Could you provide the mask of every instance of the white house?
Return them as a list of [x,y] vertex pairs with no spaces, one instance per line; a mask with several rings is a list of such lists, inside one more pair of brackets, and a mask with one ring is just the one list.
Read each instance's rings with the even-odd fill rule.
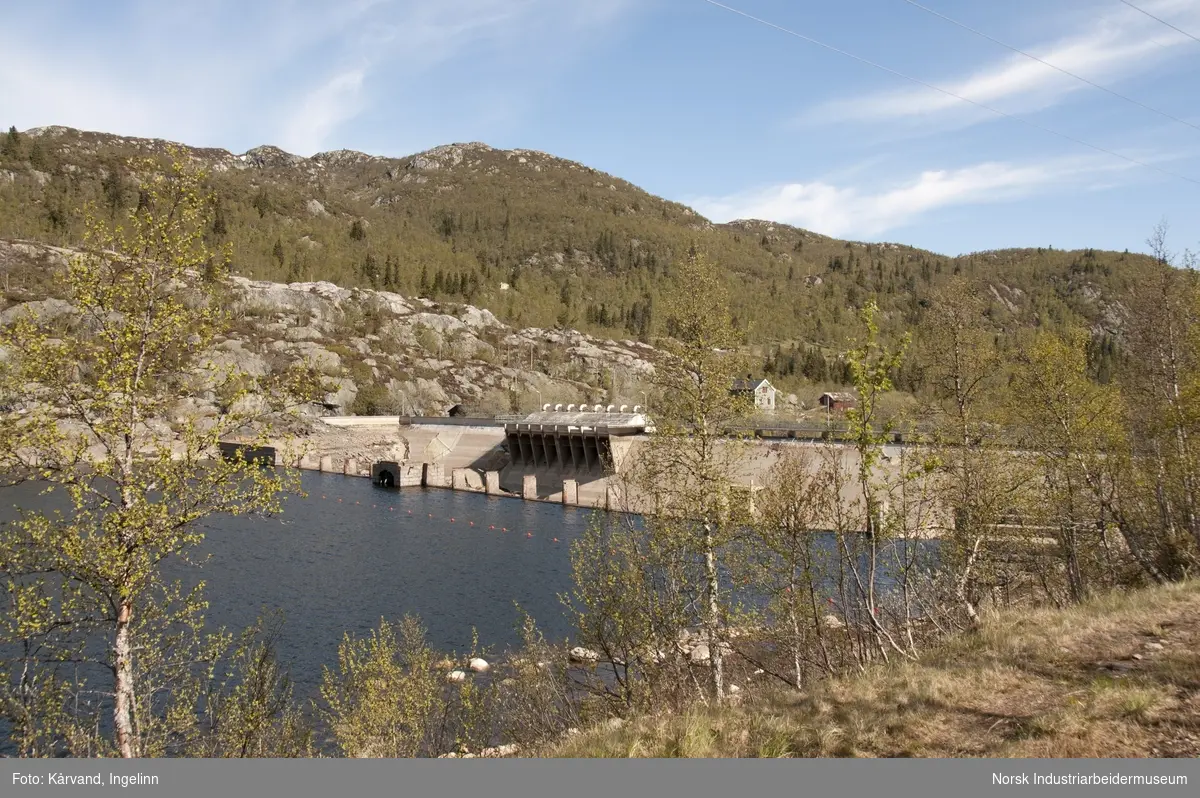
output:
[[744,395],[751,394],[755,408],[760,410],[775,411],[776,389],[765,379],[755,379],[748,375],[746,379],[735,380],[731,388],[731,393]]

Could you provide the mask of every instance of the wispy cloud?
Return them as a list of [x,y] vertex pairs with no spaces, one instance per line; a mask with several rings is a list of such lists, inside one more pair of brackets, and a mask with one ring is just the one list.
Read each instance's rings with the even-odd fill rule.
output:
[[341,124],[357,115],[363,107],[362,87],[365,71],[359,67],[338,73],[328,80],[303,96],[298,106],[291,112],[283,129],[278,145],[286,150],[300,154],[311,155],[323,148],[330,136]]
[[[342,127],[376,102],[401,102],[405,87],[425,71],[454,58],[472,56],[484,41],[527,53],[545,51],[531,45],[553,31],[573,31],[612,18],[632,6],[632,0],[593,0],[587,3],[562,3],[557,0],[357,0],[334,4],[309,0],[270,0],[249,6],[229,0],[164,5],[142,0],[104,8],[80,7],[77,26],[61,26],[55,12],[35,5],[15,10],[0,29],[0,92],[6,123],[26,127],[55,124],[229,147],[271,142],[304,155],[332,146]],[[52,37],[39,33],[52,26],[60,30]]]
[[[1188,55],[1195,43],[1181,36],[1171,36],[1169,30],[1126,6],[1114,6],[1113,10],[1091,20],[1078,31],[1047,44],[1022,46],[1025,50],[1054,65],[1104,85],[1151,71],[1172,57]],[[1082,82],[1022,55],[1010,54],[965,76],[928,76],[928,82],[960,96],[1013,113],[1031,112],[1049,108],[1081,90],[1095,91]],[[806,124],[883,119],[966,123],[996,118],[979,108],[932,89],[910,85],[902,88],[824,103],[803,112],[796,121]],[[1166,15],[1184,25],[1200,26],[1200,4],[1194,0],[1146,0],[1143,6],[1157,15]]]
[[794,225],[832,236],[869,238],[911,224],[930,212],[953,206],[1008,202],[1035,194],[1067,190],[1093,190],[1112,185],[1113,174],[1130,170],[1133,166],[1097,157],[1071,157],[1027,163],[987,162],[956,169],[924,171],[915,177],[876,190],[862,186],[839,186],[823,180],[770,186],[721,197],[699,197],[688,203],[713,221],[724,222],[740,219],[763,219]]

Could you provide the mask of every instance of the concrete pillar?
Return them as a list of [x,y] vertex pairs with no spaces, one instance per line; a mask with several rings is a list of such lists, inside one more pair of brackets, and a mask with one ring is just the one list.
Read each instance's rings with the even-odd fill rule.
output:
[[352,458],[347,458],[344,463],[343,472],[345,475],[356,476],[358,475],[358,469],[356,460]]
[[620,492],[618,486],[614,485],[607,485],[605,496],[605,509],[612,511],[619,511],[624,509],[620,500]]
[[584,450],[583,438],[577,435],[570,438],[572,450],[572,455],[573,465],[576,470],[585,469],[586,465]]
[[423,481],[424,487],[446,487],[446,482],[444,472],[444,468],[441,464],[433,463],[424,463]]
[[331,455],[323,455],[320,459],[319,471],[328,473],[333,471],[333,459]]
[[571,479],[563,481],[562,496],[562,504],[567,505],[574,506],[578,504],[578,484],[576,480]]
[[523,476],[523,486],[522,495],[525,500],[537,500],[537,482],[536,475],[528,474]]
[[467,477],[466,473],[467,469],[460,468],[452,470],[452,488],[455,490],[467,490],[469,487],[467,481]]
[[489,471],[485,473],[485,491],[487,495],[498,495],[500,492],[500,475],[498,471]]

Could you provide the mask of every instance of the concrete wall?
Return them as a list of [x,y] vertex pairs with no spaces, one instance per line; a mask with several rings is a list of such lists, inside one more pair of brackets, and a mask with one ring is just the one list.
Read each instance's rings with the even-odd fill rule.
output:
[[439,463],[424,463],[424,475],[422,484],[426,487],[451,487],[452,485],[446,473],[444,466]]
[[[543,440],[539,467],[511,465],[499,447],[505,440],[504,428],[428,424],[396,429],[396,437],[408,445],[409,458],[394,463],[397,487],[420,486],[453,488],[575,505],[635,512],[651,510],[647,497],[620,495],[615,479],[598,468],[576,471],[559,467],[568,450],[555,448],[554,458],[546,456],[546,444]],[[842,444],[782,439],[751,442],[731,479],[742,487],[746,502],[772,479],[772,468],[790,453],[806,459],[813,474],[828,462],[835,462],[846,473],[853,474],[858,464],[857,452]],[[611,437],[612,465],[618,475],[629,474],[649,438],[645,436]],[[320,453],[302,458],[301,466],[333,473],[335,462],[342,467],[343,458]],[[887,446],[881,468],[898,471],[902,446]],[[573,463],[586,462],[598,452],[578,449],[583,439],[568,441],[575,448]],[[855,484],[845,485],[842,498],[847,501],[858,501],[861,493]],[[517,441],[518,445],[530,446],[530,441]]]
[[473,469],[461,468],[452,470],[451,484],[453,489],[480,492],[484,490],[484,484],[483,479],[479,473]]

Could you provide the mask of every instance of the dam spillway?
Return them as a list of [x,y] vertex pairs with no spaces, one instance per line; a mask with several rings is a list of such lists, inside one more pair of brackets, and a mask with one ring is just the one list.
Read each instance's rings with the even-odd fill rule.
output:
[[545,405],[541,411],[505,425],[505,440],[512,467],[553,470],[566,474],[602,476],[614,466],[613,438],[640,435],[646,431],[647,421],[637,405],[631,411],[626,407],[587,405],[562,407]]

